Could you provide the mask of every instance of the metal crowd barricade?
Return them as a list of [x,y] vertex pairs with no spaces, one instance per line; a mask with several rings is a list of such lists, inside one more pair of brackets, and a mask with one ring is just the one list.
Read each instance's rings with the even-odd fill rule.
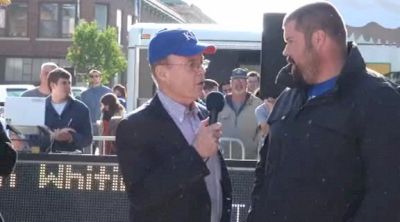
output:
[[93,136],[93,141],[97,141],[101,142],[101,146],[97,147],[99,148],[99,154],[104,155],[105,155],[105,151],[106,141],[115,141],[115,136]]
[[[244,144],[241,140],[237,138],[227,137],[221,137],[220,139],[220,143],[228,143],[229,155],[229,159],[232,159],[232,154],[233,144],[238,144],[241,152],[241,160],[245,160],[245,148]],[[106,141],[115,141],[115,136],[93,136],[93,141],[97,141],[101,142],[101,146],[99,146],[99,153],[97,154],[105,155],[105,149],[104,149]]]
[[232,144],[236,143],[239,144],[241,152],[241,160],[245,160],[245,148],[244,144],[241,140],[237,138],[227,137],[221,137],[220,139],[220,143],[227,142],[229,145],[229,159],[232,159]]

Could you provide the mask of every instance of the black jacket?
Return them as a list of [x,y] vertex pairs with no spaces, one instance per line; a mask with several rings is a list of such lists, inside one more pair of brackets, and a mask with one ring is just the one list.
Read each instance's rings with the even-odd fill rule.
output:
[[12,148],[11,143],[5,132],[1,123],[0,124],[0,176],[5,177],[9,175],[12,171],[14,167],[16,160],[17,155],[15,151]]
[[[14,167],[16,160],[17,155],[15,151],[12,148],[10,141],[5,132],[1,123],[0,124],[0,176],[3,177],[7,177],[12,171]],[[1,214],[0,215],[0,222],[3,222],[4,220]]]
[[269,118],[270,133],[260,153],[261,157],[256,169],[256,181],[252,196],[252,209],[248,218],[249,222],[267,221],[272,222],[288,221],[297,222],[339,222],[343,221],[360,222],[396,222],[400,220],[400,96],[393,85],[384,79],[367,73],[365,64],[356,46],[349,46],[349,52],[346,63],[337,81],[335,88],[318,97],[307,101],[306,88],[298,87],[284,91],[278,100]]
[[52,147],[52,151],[70,151],[81,150],[85,147],[91,144],[92,140],[92,135],[91,122],[88,108],[84,103],[71,97],[69,98],[65,107],[61,115],[59,115],[52,105],[51,102],[51,96],[46,98],[45,121],[45,125],[51,129],[51,130],[60,129],[68,127],[74,129],[77,133],[72,133],[73,139],[71,143],[59,141],[55,141]]
[[[211,213],[211,203],[204,179],[209,172],[203,160],[198,154],[193,147],[189,145],[177,126],[162,105],[157,95],[149,102],[121,121],[117,129],[116,137],[117,153],[121,172],[124,179],[130,203],[130,221],[139,222],[174,222],[178,221],[209,222]],[[221,222],[229,222],[231,209],[231,185],[226,166],[220,154],[221,166],[221,182],[223,194],[223,213]],[[203,118],[204,113],[202,108]]]

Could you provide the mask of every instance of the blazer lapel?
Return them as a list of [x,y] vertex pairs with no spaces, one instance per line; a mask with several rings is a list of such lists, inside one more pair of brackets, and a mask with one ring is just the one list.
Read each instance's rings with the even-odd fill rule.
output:
[[154,119],[156,119],[157,129],[161,131],[160,136],[162,141],[167,141],[171,144],[175,144],[173,145],[179,147],[189,146],[191,144],[188,144],[184,136],[177,125],[176,125],[174,121],[163,106],[158,96],[156,96],[158,95],[154,96],[148,107],[150,112],[153,116]]

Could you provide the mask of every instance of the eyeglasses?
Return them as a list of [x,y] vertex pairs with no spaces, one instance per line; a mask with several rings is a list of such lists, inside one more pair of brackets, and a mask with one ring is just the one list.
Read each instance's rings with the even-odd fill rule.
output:
[[89,78],[99,78],[101,76],[99,75],[89,75]]
[[160,65],[170,65],[183,66],[190,67],[188,68],[195,71],[197,70],[201,70],[199,69],[205,70],[207,69],[210,62],[209,60],[204,60],[200,63],[201,62],[196,62],[192,61],[187,63],[164,63]]

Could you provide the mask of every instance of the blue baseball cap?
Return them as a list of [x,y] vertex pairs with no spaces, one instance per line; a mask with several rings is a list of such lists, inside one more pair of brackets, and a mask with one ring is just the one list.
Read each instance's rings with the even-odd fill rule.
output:
[[247,75],[248,71],[246,68],[236,68],[232,71],[231,75],[231,79],[247,79]]
[[151,65],[163,59],[172,54],[180,56],[193,56],[201,53],[208,54],[212,54],[216,52],[216,46],[199,43],[194,33],[188,30],[180,29],[175,29],[171,30],[163,29],[156,34],[151,40],[149,44],[148,60]]

